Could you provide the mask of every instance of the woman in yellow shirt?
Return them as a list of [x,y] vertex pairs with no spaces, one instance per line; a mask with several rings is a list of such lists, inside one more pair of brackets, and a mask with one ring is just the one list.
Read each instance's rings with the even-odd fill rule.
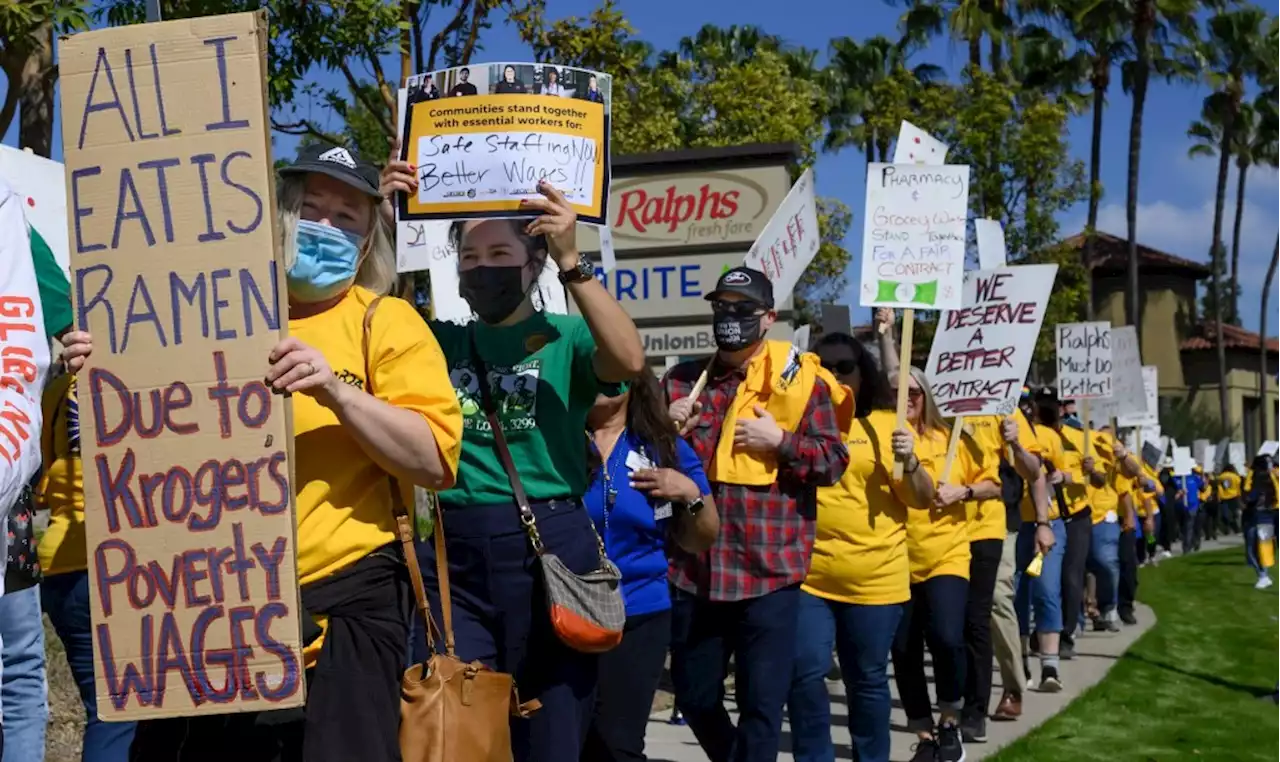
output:
[[848,724],[856,757],[867,762],[887,762],[890,750],[890,695],[887,672],[891,643],[911,594],[906,529],[908,503],[926,505],[933,497],[933,482],[912,456],[908,458],[902,481],[892,480],[895,452],[911,456],[914,436],[909,430],[895,431],[893,399],[883,373],[861,343],[846,334],[827,334],[815,349],[823,365],[852,390],[856,415],[845,437],[851,461],[839,484],[818,490],[818,516],[810,570],[801,588],[796,654],[788,702],[794,758],[807,762],[834,759],[829,698],[824,679],[830,668],[833,649],[838,654],[848,697]]
[[1089,483],[1087,491],[1092,529],[1086,568],[1096,578],[1099,616],[1094,622],[1094,631],[1119,631],[1118,611],[1120,575],[1121,513],[1121,496],[1131,491],[1130,480],[1137,471],[1137,464],[1130,457],[1123,443],[1113,438],[1108,429],[1093,432],[1093,446],[1095,457],[1083,459],[1084,474]]
[[1242,492],[1242,479],[1234,465],[1227,463],[1217,479],[1218,496],[1221,504],[1223,521],[1226,531],[1230,533],[1240,532],[1240,499]]
[[[389,229],[378,212],[381,199],[377,169],[346,152],[319,145],[301,149],[296,163],[280,171],[277,206],[287,265],[290,334],[263,359],[264,374],[275,392],[293,394],[294,456],[297,534],[297,570],[303,608],[304,659],[309,670],[305,711],[260,722],[250,713],[140,722],[132,746],[133,758],[183,760],[183,750],[202,759],[241,758],[251,749],[273,748],[285,757],[313,760],[398,760],[399,685],[408,654],[411,596],[408,575],[396,540],[392,478],[438,490],[454,482],[462,434],[462,417],[438,343],[413,306],[398,298],[379,298],[390,290],[396,273]],[[67,335],[65,357],[70,370],[77,371],[92,350],[92,337],[82,332]]]
[[[958,447],[951,473],[943,478],[951,428],[937,409],[926,375],[916,367],[911,369],[906,418],[918,437],[915,451],[921,465],[937,485],[932,501],[924,505],[910,505],[907,524],[907,543],[911,575],[911,597],[893,644],[895,677],[910,729],[918,734],[920,750],[935,746],[943,758],[960,758],[962,751],[959,725],[965,686],[966,655],[964,635],[970,556],[966,501],[999,498],[998,463],[975,459],[972,443]],[[940,718],[935,727],[924,669],[924,652],[926,640],[932,655]]]

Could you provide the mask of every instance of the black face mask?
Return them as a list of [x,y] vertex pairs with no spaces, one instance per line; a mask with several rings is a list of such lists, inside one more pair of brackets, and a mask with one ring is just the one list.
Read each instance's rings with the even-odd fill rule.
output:
[[742,316],[738,315],[716,313],[713,318],[713,330],[716,343],[719,349],[726,351],[738,351],[746,348],[759,341],[761,334],[761,315]]
[[524,266],[477,266],[459,272],[459,293],[481,320],[488,324],[497,324],[512,314],[523,302],[525,295],[522,279]]

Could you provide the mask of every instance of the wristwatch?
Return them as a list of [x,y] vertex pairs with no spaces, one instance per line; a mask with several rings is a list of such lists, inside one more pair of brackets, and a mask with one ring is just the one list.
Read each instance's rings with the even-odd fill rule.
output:
[[584,254],[580,254],[579,259],[576,266],[566,271],[559,271],[559,279],[562,284],[566,285],[574,283],[582,283],[590,280],[595,277],[595,266],[591,259]]
[[965,500],[969,501],[973,500],[974,496],[974,491],[972,485],[966,487]]
[[703,498],[700,496],[692,502],[685,504],[685,509],[690,516],[695,516],[703,509],[704,505]]

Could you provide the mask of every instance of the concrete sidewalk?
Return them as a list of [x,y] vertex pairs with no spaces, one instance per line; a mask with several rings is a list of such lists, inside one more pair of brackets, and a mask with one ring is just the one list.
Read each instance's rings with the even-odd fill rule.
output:
[[[1154,614],[1146,605],[1138,604],[1136,614],[1138,625],[1125,627],[1118,633],[1085,632],[1077,637],[1075,660],[1061,662],[1060,670],[1065,689],[1059,694],[1041,694],[1032,690],[1023,699],[1024,714],[1019,721],[1010,723],[988,722],[989,742],[982,744],[966,744],[966,762],[975,762],[990,756],[1044,722],[1089,688],[1099,682],[1123,653],[1156,622]],[[669,711],[662,711],[651,717],[646,738],[646,754],[651,762],[706,762],[707,758],[687,727],[668,725]],[[832,703],[832,735],[838,759],[852,759],[847,722],[847,705],[842,684],[828,682]],[[910,760],[916,736],[905,731],[906,719],[898,700],[896,686],[890,681],[894,702],[892,717],[892,761],[899,762]],[[1242,544],[1239,535],[1224,540],[1203,543],[1202,552]],[[791,762],[789,726],[784,719],[780,761]],[[995,671],[992,710],[1001,693],[999,669]],[[736,723],[735,702],[730,694],[725,703]],[[1033,685],[1038,685],[1038,661],[1032,659]]]

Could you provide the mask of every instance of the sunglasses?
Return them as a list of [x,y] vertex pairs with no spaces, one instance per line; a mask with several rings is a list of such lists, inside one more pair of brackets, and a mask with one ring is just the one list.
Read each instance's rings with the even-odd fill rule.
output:
[[762,306],[757,303],[750,301],[737,301],[715,300],[710,303],[714,313],[740,317],[747,317],[763,310]]
[[[908,395],[909,399],[918,401],[923,398],[923,390],[917,387],[908,387]],[[898,387],[894,386],[891,389],[892,393],[896,395],[898,391]]]
[[858,369],[857,361],[852,359],[832,360],[821,359],[822,367],[838,375],[850,375]]

